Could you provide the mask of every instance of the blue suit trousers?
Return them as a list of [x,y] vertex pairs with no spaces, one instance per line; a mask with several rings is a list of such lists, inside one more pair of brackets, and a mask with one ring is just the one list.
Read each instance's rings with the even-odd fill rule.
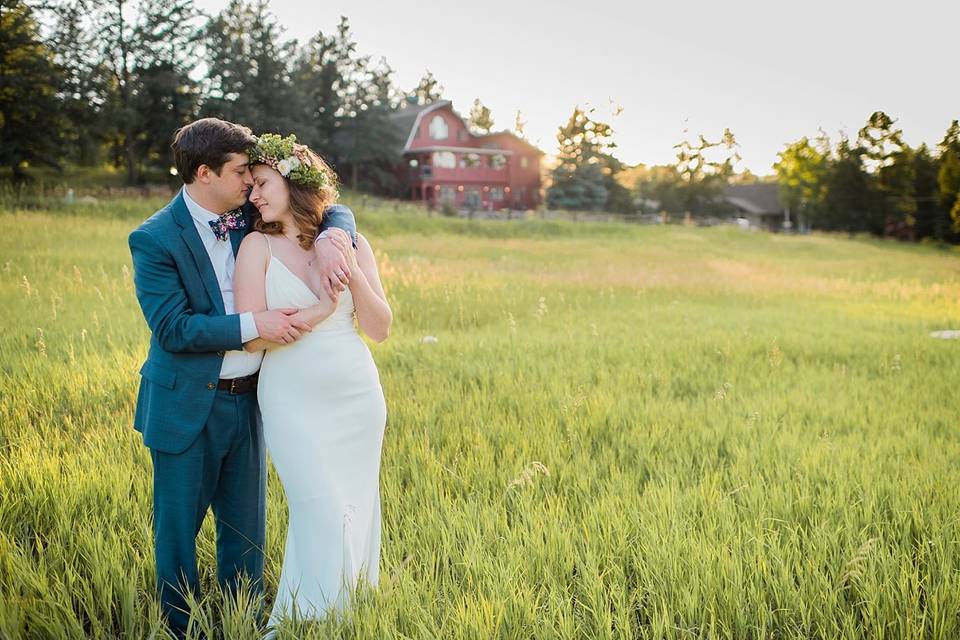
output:
[[189,614],[184,596],[189,591],[199,598],[200,590],[196,556],[196,538],[210,506],[215,516],[218,582],[229,592],[235,589],[241,576],[248,576],[257,591],[261,589],[264,563],[266,481],[265,447],[259,417],[255,390],[245,394],[232,395],[225,391],[217,391],[209,417],[195,441],[184,452],[173,454],[151,449],[154,473],[154,534],[157,583],[162,607],[172,631],[180,637],[185,633]]

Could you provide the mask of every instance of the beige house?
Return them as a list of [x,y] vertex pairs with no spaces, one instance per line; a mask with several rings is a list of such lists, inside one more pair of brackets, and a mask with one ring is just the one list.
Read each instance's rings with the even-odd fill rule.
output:
[[739,216],[747,219],[751,227],[757,227],[770,231],[782,231],[791,228],[788,213],[781,204],[779,198],[779,185],[775,183],[759,183],[753,184],[728,186],[724,189],[723,198],[735,208]]

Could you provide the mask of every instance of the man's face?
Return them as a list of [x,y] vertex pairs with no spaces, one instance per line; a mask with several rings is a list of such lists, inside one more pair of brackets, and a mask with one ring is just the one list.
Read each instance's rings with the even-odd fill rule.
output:
[[221,168],[219,175],[211,170],[207,173],[211,192],[221,203],[224,208],[224,212],[240,207],[246,202],[250,188],[253,183],[247,154],[231,153],[227,161]]

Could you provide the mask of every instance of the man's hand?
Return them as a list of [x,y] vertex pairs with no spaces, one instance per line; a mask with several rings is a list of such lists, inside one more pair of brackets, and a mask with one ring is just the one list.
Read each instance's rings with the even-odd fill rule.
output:
[[260,338],[278,344],[289,344],[300,338],[302,334],[311,331],[312,327],[300,317],[296,316],[298,310],[289,308],[264,311],[255,313],[253,316]]
[[351,240],[346,232],[338,228],[330,228],[325,231],[325,236],[317,239],[314,245],[316,267],[321,276],[321,282],[325,291],[333,302],[337,302],[339,293],[345,290],[351,275],[351,271],[347,257],[348,253],[353,250]]

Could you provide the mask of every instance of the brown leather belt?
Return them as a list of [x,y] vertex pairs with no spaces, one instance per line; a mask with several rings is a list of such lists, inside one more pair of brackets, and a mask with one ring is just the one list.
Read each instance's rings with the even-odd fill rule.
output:
[[216,389],[226,391],[234,395],[247,393],[256,389],[259,372],[250,375],[231,379],[219,379]]

